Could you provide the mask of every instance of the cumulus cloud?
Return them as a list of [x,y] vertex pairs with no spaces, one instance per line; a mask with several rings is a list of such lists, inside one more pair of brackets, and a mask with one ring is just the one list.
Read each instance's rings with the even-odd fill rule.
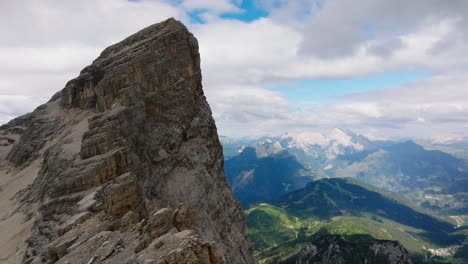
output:
[[439,134],[458,133],[464,134],[465,129],[462,125],[468,123],[468,76],[463,74],[450,74],[436,76],[423,80],[413,82],[400,87],[345,96],[330,104],[312,108],[302,112],[297,112],[291,115],[296,119],[291,123],[289,119],[282,127],[283,131],[291,130],[292,126],[301,127],[328,129],[333,127],[342,126],[364,133],[371,131],[376,135],[391,137],[431,137]]
[[45,98],[33,96],[6,95],[0,94],[0,124],[2,124],[13,118],[25,113],[25,109],[33,110],[35,106],[36,107],[43,103],[43,101],[48,100]]
[[[315,129],[336,126],[386,133],[390,135],[419,135],[426,127],[435,132],[460,130],[468,121],[465,117],[468,103],[465,70],[468,66],[468,49],[465,44],[468,39],[468,2],[461,0],[446,1],[430,0],[403,1],[369,0],[358,1],[344,0],[255,0],[257,6],[269,12],[269,16],[249,22],[223,18],[219,15],[227,13],[241,14],[240,1],[221,0],[217,1],[197,0],[97,0],[71,1],[47,0],[42,1],[20,0],[0,2],[0,60],[4,62],[0,68],[0,123],[31,110],[32,106],[44,102],[97,56],[103,48],[146,26],[172,16],[184,21],[199,40],[205,91],[222,134],[243,136],[248,135],[277,134],[283,131]],[[389,90],[343,97],[329,104],[306,109],[299,107],[279,93],[270,91],[266,87],[302,80],[329,78],[350,78],[415,69],[427,70],[437,75],[421,82]],[[194,12],[204,21],[203,25],[195,23],[192,16]]]
[[[312,5],[311,16],[306,20],[304,30],[310,33],[306,35],[302,48],[303,52],[319,56],[329,55],[342,56],[352,55],[360,45],[364,44],[369,39],[383,39],[390,38],[395,35],[403,35],[421,30],[440,21],[456,18],[466,20],[465,16],[468,9],[467,1],[459,0],[444,2],[433,0],[423,0],[407,1],[403,0],[385,1],[365,0],[357,2],[350,0],[329,0],[327,1],[313,1],[317,4]],[[462,30],[466,32],[466,29],[458,28]]]
[[202,11],[215,14],[230,13],[240,13],[243,11],[234,2],[223,0],[216,1],[208,0],[191,0],[187,1],[181,1],[178,6],[181,7],[185,10],[191,11],[196,10]]
[[[442,45],[445,38],[451,36],[458,26],[458,20],[452,19],[437,21],[420,30],[402,35],[392,36],[388,38],[368,39],[354,48],[352,53],[344,57],[318,57],[302,54],[301,49],[305,38],[310,37],[306,33],[297,28],[280,23],[274,19],[264,18],[248,23],[235,20],[223,20],[191,27],[199,39],[202,53],[202,62],[208,89],[218,89],[218,84],[228,83],[265,85],[304,79],[337,78],[350,78],[394,71],[400,71],[418,69],[424,69],[436,72],[442,72],[468,64],[468,57],[463,56],[468,50],[461,42],[449,42],[452,46],[442,49],[436,55],[433,50]],[[325,45],[335,48],[342,44],[329,43]],[[319,43],[321,35],[317,36]]]
[[148,25],[172,16],[184,20],[188,19],[183,10],[164,1],[153,1],[131,2],[124,0],[98,0],[70,1],[48,0],[43,1],[19,0],[17,1],[0,1],[0,30],[2,34],[0,41],[0,60],[4,63],[0,64],[0,124],[16,116],[30,111],[40,104],[45,102],[57,91],[63,88],[68,80],[75,77],[83,67],[91,63],[105,47]]
[[[468,123],[468,76],[463,74],[444,74],[413,82],[398,87],[343,96],[331,103],[304,109],[297,108],[278,93],[269,91],[256,87],[232,87],[220,90],[218,94],[214,95],[217,99],[212,106],[215,110],[217,123],[222,133],[233,136],[239,135],[248,136],[277,135],[287,132],[326,131],[335,127],[345,127],[363,134],[370,135],[374,138],[424,138],[436,136],[442,134],[465,134],[466,127],[463,126]],[[247,98],[241,94],[249,94]]]

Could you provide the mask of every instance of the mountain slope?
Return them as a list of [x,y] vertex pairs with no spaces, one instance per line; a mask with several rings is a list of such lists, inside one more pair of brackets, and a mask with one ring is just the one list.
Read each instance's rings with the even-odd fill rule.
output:
[[[437,186],[448,192],[468,191],[467,185],[462,183],[468,183],[467,173],[465,170],[465,165],[463,161],[441,151],[427,150],[411,141],[405,141],[407,142],[397,143],[383,149],[386,153],[385,162],[392,164],[387,167],[393,167],[394,171],[382,169],[382,173],[391,173],[395,174],[400,173],[402,177],[397,178],[394,183],[402,187],[406,185],[408,189],[420,188],[426,188],[432,186],[437,182]],[[363,174],[361,178],[366,177]]]
[[[311,242],[313,237],[322,232],[333,235],[353,236],[363,234],[369,235],[379,240],[395,240],[402,244],[408,251],[419,259],[423,259],[425,254],[429,254],[428,249],[445,247],[459,243],[466,236],[453,234],[454,228],[451,224],[428,214],[397,194],[386,191],[349,179],[323,179],[310,183],[305,187],[287,194],[269,205],[262,204],[249,208],[246,212],[250,235],[256,249],[258,258],[264,263],[281,263],[302,249],[306,244]],[[259,221],[257,215],[261,215],[270,222],[275,223],[275,229],[269,229]],[[275,234],[277,229],[281,234]]]
[[303,187],[306,183],[311,181],[313,174],[305,169],[292,155],[285,151],[265,157],[257,157],[255,148],[247,147],[238,155],[225,161],[225,169],[227,178],[230,183],[235,195],[243,206],[259,202],[267,202],[290,191]]
[[210,109],[202,90],[200,60],[197,41],[184,25],[172,18],[144,29],[120,42],[105,49],[93,63],[85,68],[45,105],[39,107],[32,113],[16,119],[1,127],[2,143],[0,147],[0,246],[0,260],[9,263],[71,263],[75,264],[98,263],[255,263],[251,250],[242,209],[232,194],[223,172],[223,155]]
[[313,182],[301,189],[290,193],[276,201],[276,204],[284,208],[291,214],[305,218],[313,217],[322,220],[330,218],[334,216],[347,215],[358,216],[365,213],[377,215],[402,224],[416,228],[427,230],[436,230],[444,232],[450,232],[453,228],[450,224],[442,222],[426,214],[420,212],[383,193],[371,190],[372,187],[363,185],[351,179],[339,178],[333,179],[324,179]]

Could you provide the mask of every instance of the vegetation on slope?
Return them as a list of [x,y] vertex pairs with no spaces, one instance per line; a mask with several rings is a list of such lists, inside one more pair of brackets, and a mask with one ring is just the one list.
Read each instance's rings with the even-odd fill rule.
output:
[[232,158],[225,161],[225,170],[227,178],[231,185],[235,195],[243,206],[247,207],[249,204],[263,202],[270,202],[276,198],[289,192],[300,188],[304,186],[309,182],[313,180],[312,173],[306,171],[302,165],[298,163],[294,156],[285,151],[266,157],[258,157],[254,148],[249,147],[244,149],[242,153]]
[[322,232],[333,235],[351,236],[356,235],[369,235],[376,239],[398,241],[413,255],[422,260],[430,249],[443,248],[455,244],[466,235],[452,233],[454,227],[449,223],[434,217],[393,193],[375,188],[350,179],[324,179],[309,184],[303,188],[292,192],[275,201],[273,205],[261,204],[249,208],[246,212],[250,235],[255,247],[257,256],[263,263],[275,263],[271,261],[285,260],[300,250],[305,243],[309,242],[311,238]]

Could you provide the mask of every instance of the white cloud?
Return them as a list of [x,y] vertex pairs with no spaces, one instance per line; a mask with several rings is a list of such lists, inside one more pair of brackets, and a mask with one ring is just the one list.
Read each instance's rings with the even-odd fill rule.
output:
[[204,10],[211,13],[220,14],[229,12],[232,13],[240,13],[243,11],[236,4],[231,1],[227,0],[219,0],[215,1],[209,0],[186,0],[181,2],[180,6],[185,10],[191,11],[192,10]]
[[[454,45],[434,55],[433,51],[435,47],[456,29],[458,20],[449,19],[428,24],[426,28],[400,36],[393,36],[388,39],[368,39],[355,47],[353,52],[344,57],[322,58],[305,55],[300,51],[303,40],[307,35],[297,29],[278,23],[274,20],[265,18],[249,23],[232,20],[220,21],[192,27],[200,41],[201,51],[203,55],[202,62],[208,82],[215,81],[223,83],[227,82],[267,84],[282,81],[302,79],[329,78],[347,78],[400,70],[409,70],[419,68],[440,72],[462,65],[468,65],[468,57],[463,56],[468,50],[461,42]],[[326,46],[339,46],[328,42]]]
[[363,117],[377,118],[382,117],[382,114],[380,108],[376,103],[369,102],[367,103],[347,103],[341,104],[337,106],[337,109],[344,112],[351,113],[358,115],[365,116]]
[[[440,134],[461,133],[466,129],[462,126],[468,122],[468,76],[456,74],[436,76],[423,80],[410,83],[400,87],[345,96],[330,104],[310,108],[304,111],[299,111],[290,103],[275,93],[263,93],[261,89],[255,88],[255,96],[250,101],[246,101],[239,95],[251,91],[239,89],[239,93],[228,94],[224,97],[218,95],[220,105],[212,104],[213,108],[221,108],[215,111],[220,115],[217,120],[221,122],[220,128],[222,133],[236,135],[256,136],[268,134],[277,135],[286,132],[323,131],[335,127],[345,127],[376,138],[399,137],[397,138],[420,137],[429,138]],[[250,113],[259,113],[256,116]]]
[[0,125],[17,116],[24,114],[25,112],[29,112],[33,110],[38,106],[46,102],[48,99],[43,97],[29,96],[8,95],[4,95],[0,94]]
[[188,19],[182,10],[162,1],[129,2],[125,0],[94,0],[72,1],[48,0],[40,1],[26,0],[0,1],[0,31],[3,35],[0,39],[0,72],[0,93],[1,97],[0,106],[0,124],[18,115],[29,112],[65,86],[67,81],[77,76],[80,70],[93,61],[104,48],[144,27],[175,15],[180,19]]
[[257,136],[267,133],[272,133],[276,126],[292,118],[293,111],[292,107],[287,100],[282,97],[279,93],[266,90],[260,87],[240,85],[238,86],[228,86],[212,91],[208,99],[213,110],[216,122],[221,134],[232,135],[233,131],[237,131],[238,135]]
[[[205,91],[222,134],[245,135],[305,130],[331,126],[348,126],[377,135],[379,130],[394,135],[418,134],[426,125],[431,131],[459,129],[468,122],[465,117],[468,103],[466,81],[468,31],[466,27],[468,8],[467,2],[456,0],[450,2],[433,0],[397,1],[305,0],[296,1],[274,0],[259,0],[258,4],[271,12],[269,18],[262,18],[248,23],[231,19],[222,19],[218,16],[225,12],[241,13],[238,1],[174,0],[148,0],[133,2],[122,0],[44,1],[21,0],[0,2],[0,60],[7,63],[0,64],[0,93],[3,97],[0,108],[0,122],[30,110],[33,103],[40,103],[62,88],[68,80],[76,76],[83,67],[92,62],[103,48],[148,25],[173,16],[185,22],[199,40]],[[435,72],[438,76],[403,88],[345,97],[332,104],[299,111],[297,106],[278,93],[269,91],[265,87],[280,83],[286,85],[291,81],[322,78],[348,78],[411,69],[423,69]],[[189,12],[200,11],[205,24],[190,24]],[[27,105],[20,100],[29,100]]]
[[221,83],[239,84],[240,83],[248,84],[261,83],[270,79],[281,78],[283,73],[288,74],[289,71],[285,71],[285,67],[291,65],[296,57],[297,49],[297,44],[301,39],[301,35],[289,28],[279,25],[268,19],[260,19],[251,23],[247,23],[235,20],[218,21],[214,23],[193,26],[194,33],[199,40],[202,57],[202,65],[206,81],[209,85]]

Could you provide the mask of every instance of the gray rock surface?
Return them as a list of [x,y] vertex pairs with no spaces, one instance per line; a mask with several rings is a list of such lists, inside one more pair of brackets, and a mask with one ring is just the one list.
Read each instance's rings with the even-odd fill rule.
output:
[[407,251],[402,247],[400,243],[396,241],[378,240],[366,235],[357,235],[353,237],[346,237],[338,235],[327,235],[319,238],[314,242],[305,245],[300,252],[285,261],[278,263],[289,264],[319,264],[323,263],[332,264],[360,264],[364,263],[369,264],[412,264],[413,262]]
[[222,150],[210,108],[203,94],[197,39],[180,23],[172,18],[144,29],[105,50],[91,65],[83,69],[78,77],[68,82],[62,91],[32,113],[14,120],[0,128],[0,155],[6,159],[0,163],[0,178],[16,177],[26,170],[36,169],[22,185],[30,184],[15,195],[17,212],[27,215],[22,221],[33,224],[31,228],[7,241],[20,244],[25,237],[26,248],[3,257],[6,263],[16,263],[12,254],[23,254],[22,263],[255,263],[247,236],[243,211],[233,196],[224,175]]

